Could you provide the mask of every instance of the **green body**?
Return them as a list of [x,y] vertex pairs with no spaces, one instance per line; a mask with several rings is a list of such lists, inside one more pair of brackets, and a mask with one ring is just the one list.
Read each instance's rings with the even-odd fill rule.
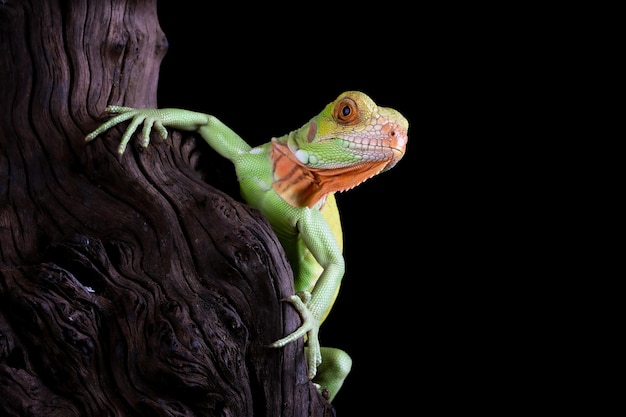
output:
[[267,218],[281,243],[293,269],[295,294],[288,299],[300,313],[303,323],[297,330],[272,344],[277,348],[305,336],[307,341],[308,375],[332,401],[350,370],[352,361],[346,353],[338,349],[320,347],[318,339],[319,328],[336,299],[345,270],[342,248],[342,230],[333,193],[351,188],[368,178],[392,167],[404,155],[407,139],[408,121],[394,109],[379,107],[364,93],[349,91],[341,95],[301,128],[253,149],[243,139],[213,116],[179,109],[137,109],[113,106],[107,108],[108,112],[117,115],[88,135],[86,140],[92,140],[104,131],[126,120],[133,119],[122,138],[118,152],[122,154],[133,133],[143,123],[142,144],[148,147],[150,130],[156,129],[164,139],[168,136],[165,127],[196,132],[215,150],[234,164],[242,196],[248,204],[260,210]]

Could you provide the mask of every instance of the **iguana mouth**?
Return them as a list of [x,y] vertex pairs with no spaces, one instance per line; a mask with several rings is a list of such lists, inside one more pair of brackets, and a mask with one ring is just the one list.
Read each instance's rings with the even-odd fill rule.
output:
[[351,135],[347,138],[343,138],[345,148],[357,152],[363,157],[364,161],[379,161],[384,160],[389,161],[387,165],[384,169],[388,169],[393,166],[404,156],[408,139],[407,130],[401,126],[396,125],[391,123],[387,123],[381,127],[380,131],[374,134],[378,137],[381,133],[386,135],[383,139],[362,134],[356,135]]
[[[349,164],[370,161],[389,161],[390,167],[396,164],[404,155],[408,138],[407,132],[405,128],[395,123],[388,122],[382,125],[374,124],[363,130],[352,132],[347,132],[338,137],[334,135],[323,138],[318,138],[317,142],[323,142],[331,140],[340,140],[342,147],[349,150],[361,158],[361,162],[351,160]],[[319,161],[317,157],[306,150],[299,148],[295,142],[289,142],[289,146],[291,150],[300,162],[306,165],[316,165]],[[307,139],[310,143],[317,130],[315,122],[310,122]],[[322,168],[329,169],[336,168],[345,165],[346,161],[338,159],[335,167],[327,165]]]

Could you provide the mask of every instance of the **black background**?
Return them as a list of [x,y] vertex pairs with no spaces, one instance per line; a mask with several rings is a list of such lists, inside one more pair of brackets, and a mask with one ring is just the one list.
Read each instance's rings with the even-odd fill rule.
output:
[[336,196],[343,219],[346,272],[337,302],[320,330],[321,345],[341,348],[353,357],[353,369],[334,402],[338,417],[358,415],[438,415],[451,410],[486,411],[508,394],[500,385],[507,368],[498,361],[507,340],[492,343],[494,335],[507,330],[494,317],[493,291],[503,290],[495,304],[506,304],[507,289],[484,277],[498,273],[503,239],[498,228],[486,227],[486,218],[508,203],[485,204],[482,197],[502,191],[497,185],[485,188],[483,180],[492,175],[476,155],[487,148],[483,139],[495,125],[481,123],[482,109],[493,114],[496,107],[484,105],[500,93],[484,90],[485,77],[473,77],[475,66],[486,72],[496,71],[491,65],[480,65],[480,40],[455,29],[448,10],[434,11],[407,5],[379,4],[371,8],[362,3],[307,6],[303,4],[293,10],[234,2],[212,9],[190,1],[159,2],[159,18],[170,45],[162,66],[159,88],[159,107],[179,107],[215,115],[254,146],[301,126],[344,90],[363,90],[379,104],[397,109],[410,121],[407,153],[394,169]]

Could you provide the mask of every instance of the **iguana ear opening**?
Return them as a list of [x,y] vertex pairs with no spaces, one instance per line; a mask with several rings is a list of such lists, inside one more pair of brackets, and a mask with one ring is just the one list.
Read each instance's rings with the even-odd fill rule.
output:
[[317,131],[317,124],[315,121],[311,120],[309,124],[309,125],[306,138],[307,142],[311,143],[315,138]]

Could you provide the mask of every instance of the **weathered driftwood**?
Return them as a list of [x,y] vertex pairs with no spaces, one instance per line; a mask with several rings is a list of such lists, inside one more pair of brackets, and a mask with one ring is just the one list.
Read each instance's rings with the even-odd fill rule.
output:
[[307,380],[302,341],[277,350],[265,346],[300,324],[296,312],[280,299],[292,292],[292,275],[282,251],[266,220],[256,211],[214,187],[222,181],[219,168],[207,168],[212,153],[198,138],[172,133],[167,144],[140,149],[135,140],[122,159],[115,152],[121,130],[116,128],[89,145],[82,138],[97,126],[106,104],[154,108],[160,62],[168,49],[167,40],[158,23],[156,1],[119,0],[75,1],[26,0],[0,3],[0,416],[331,416],[334,411]]

